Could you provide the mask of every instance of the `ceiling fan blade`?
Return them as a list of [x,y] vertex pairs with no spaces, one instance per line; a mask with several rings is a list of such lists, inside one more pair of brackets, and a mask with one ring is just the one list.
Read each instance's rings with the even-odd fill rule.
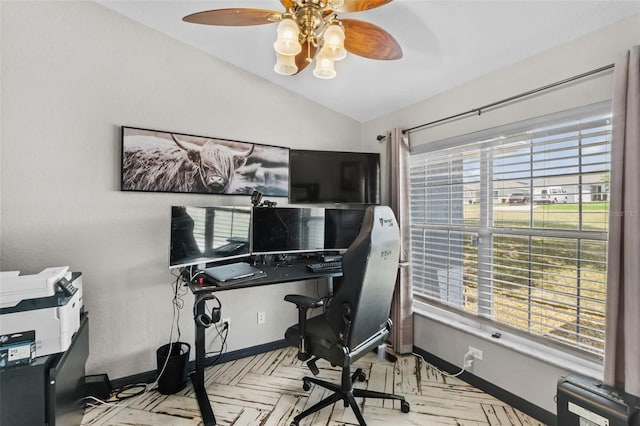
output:
[[317,51],[317,47],[312,44],[305,43],[302,47],[302,51],[296,56],[295,61],[297,68],[298,66],[298,71],[294,75],[299,73],[307,67],[311,62],[306,60],[309,56],[312,60],[315,56]]
[[294,7],[295,3],[293,0],[280,0],[281,4],[287,9],[290,9]]
[[[335,9],[335,11],[340,12],[355,12],[364,11],[376,8],[388,4],[393,0],[344,0],[344,3],[342,7]],[[286,0],[282,0],[283,4]]]
[[183,21],[191,23],[210,25],[233,26],[249,26],[273,23],[274,21],[267,19],[273,15],[280,15],[280,12],[270,10],[246,8],[237,8],[233,9],[219,9],[200,12],[188,15],[183,18]]
[[394,60],[402,58],[403,54],[402,49],[396,40],[385,30],[373,24],[364,21],[349,19],[341,19],[345,32],[345,37],[344,44],[347,51],[356,55],[371,59],[382,60]]

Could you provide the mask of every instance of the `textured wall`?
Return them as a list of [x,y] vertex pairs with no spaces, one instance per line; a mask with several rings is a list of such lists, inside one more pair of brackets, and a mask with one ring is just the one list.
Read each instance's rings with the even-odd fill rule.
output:
[[[360,124],[134,22],[92,2],[2,2],[1,241],[1,269],[35,273],[48,266],[66,265],[84,274],[85,304],[91,315],[90,357],[87,365],[88,373],[108,373],[112,379],[155,369],[155,349],[168,341],[172,314],[170,283],[173,279],[168,270],[170,205],[250,205],[249,197],[120,192],[120,125],[125,125],[299,148],[360,150]],[[295,284],[223,293],[223,316],[232,318],[229,351],[281,339],[286,326],[297,320],[297,311],[282,300],[284,294],[303,290],[316,294],[315,283]],[[193,342],[191,300],[187,295],[180,323],[184,341]],[[267,311],[267,324],[257,327],[255,311]],[[217,350],[218,342],[210,342],[209,350]],[[281,206],[287,199],[277,199]]]

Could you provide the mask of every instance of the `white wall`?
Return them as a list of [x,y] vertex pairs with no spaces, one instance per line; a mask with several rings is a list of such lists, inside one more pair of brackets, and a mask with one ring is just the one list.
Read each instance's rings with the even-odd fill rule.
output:
[[[1,128],[1,269],[35,273],[46,267],[65,265],[84,274],[85,305],[90,314],[90,355],[87,365],[87,373],[108,373],[112,379],[155,369],[155,349],[168,341],[172,309],[170,284],[173,279],[168,270],[169,223],[170,205],[250,205],[249,197],[120,192],[120,125],[125,125],[299,148],[360,150],[361,125],[356,122],[149,29],[92,2],[1,2],[2,69]],[[313,281],[222,293],[223,315],[233,319],[227,349],[233,350],[282,339],[285,327],[297,321],[297,310],[282,300],[286,293],[305,291],[315,295],[316,287]],[[187,295],[181,321],[182,341],[193,342],[192,296]],[[255,313],[259,310],[267,312],[267,324],[257,327]],[[294,112],[296,120],[287,120]]]
[[[577,40],[493,73],[400,111],[367,123],[363,127],[363,150],[381,149],[375,137],[393,127],[408,128],[465,111],[613,63],[619,53],[640,42],[640,14]],[[555,412],[554,394],[557,379],[568,371],[500,346],[487,335],[484,340],[429,319],[418,316],[415,322],[415,344],[425,350],[458,366],[469,345],[477,347],[485,352],[484,360],[478,363],[473,373],[551,412]],[[528,99],[515,102],[510,105],[472,117],[410,134],[410,141],[413,146],[525,119],[609,99],[612,88],[612,71],[601,74]]]

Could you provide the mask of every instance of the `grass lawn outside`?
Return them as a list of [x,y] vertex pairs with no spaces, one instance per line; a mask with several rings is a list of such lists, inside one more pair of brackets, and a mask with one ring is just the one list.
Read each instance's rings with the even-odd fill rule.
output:
[[[561,204],[506,205],[498,204],[493,206],[494,227],[500,227],[551,229],[559,229],[593,231],[604,231],[608,230],[609,212],[607,203],[582,203],[582,224],[580,224],[580,205],[576,203]],[[476,204],[464,205],[464,224],[470,226],[478,226],[480,218],[480,207]]]
[[[490,267],[491,272],[492,320],[530,333],[549,337],[556,341],[574,346],[601,357],[604,350],[604,336],[606,285],[606,240],[582,239],[579,246],[576,239],[543,236],[512,235],[505,229],[505,233],[494,233],[491,266],[479,265],[477,247],[472,240],[473,232],[465,234],[462,246],[463,265],[462,282],[448,281],[447,286],[462,285],[464,297],[463,309],[472,313],[478,313],[478,269]],[[582,203],[582,216],[579,204],[517,205],[493,205],[494,229],[507,228],[607,232],[609,218],[608,203]],[[479,205],[464,205],[464,224],[471,226],[479,226]]]

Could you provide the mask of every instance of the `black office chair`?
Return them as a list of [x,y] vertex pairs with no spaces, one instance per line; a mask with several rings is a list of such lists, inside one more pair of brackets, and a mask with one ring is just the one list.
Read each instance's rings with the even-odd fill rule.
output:
[[342,379],[339,385],[312,377],[303,377],[303,388],[308,391],[313,383],[335,392],[295,417],[290,426],[298,426],[300,420],[309,415],[340,400],[344,401],[344,406],[351,406],[360,425],[367,425],[354,397],[392,399],[400,401],[402,413],[409,412],[410,406],[403,396],[353,388],[353,383],[356,379],[364,382],[365,376],[360,368],[351,374],[351,365],[356,360],[375,349],[385,341],[390,332],[391,322],[389,315],[399,262],[399,230],[393,213],[388,206],[371,206],[366,211],[360,233],[348,249],[343,258],[343,281],[329,306],[323,314],[307,319],[307,309],[323,306],[322,300],[300,295],[286,295],[285,300],[296,304],[299,311],[299,323],[286,329],[285,338],[290,345],[298,347],[298,359],[305,361],[315,376],[319,371],[314,361],[320,358],[342,367]]

